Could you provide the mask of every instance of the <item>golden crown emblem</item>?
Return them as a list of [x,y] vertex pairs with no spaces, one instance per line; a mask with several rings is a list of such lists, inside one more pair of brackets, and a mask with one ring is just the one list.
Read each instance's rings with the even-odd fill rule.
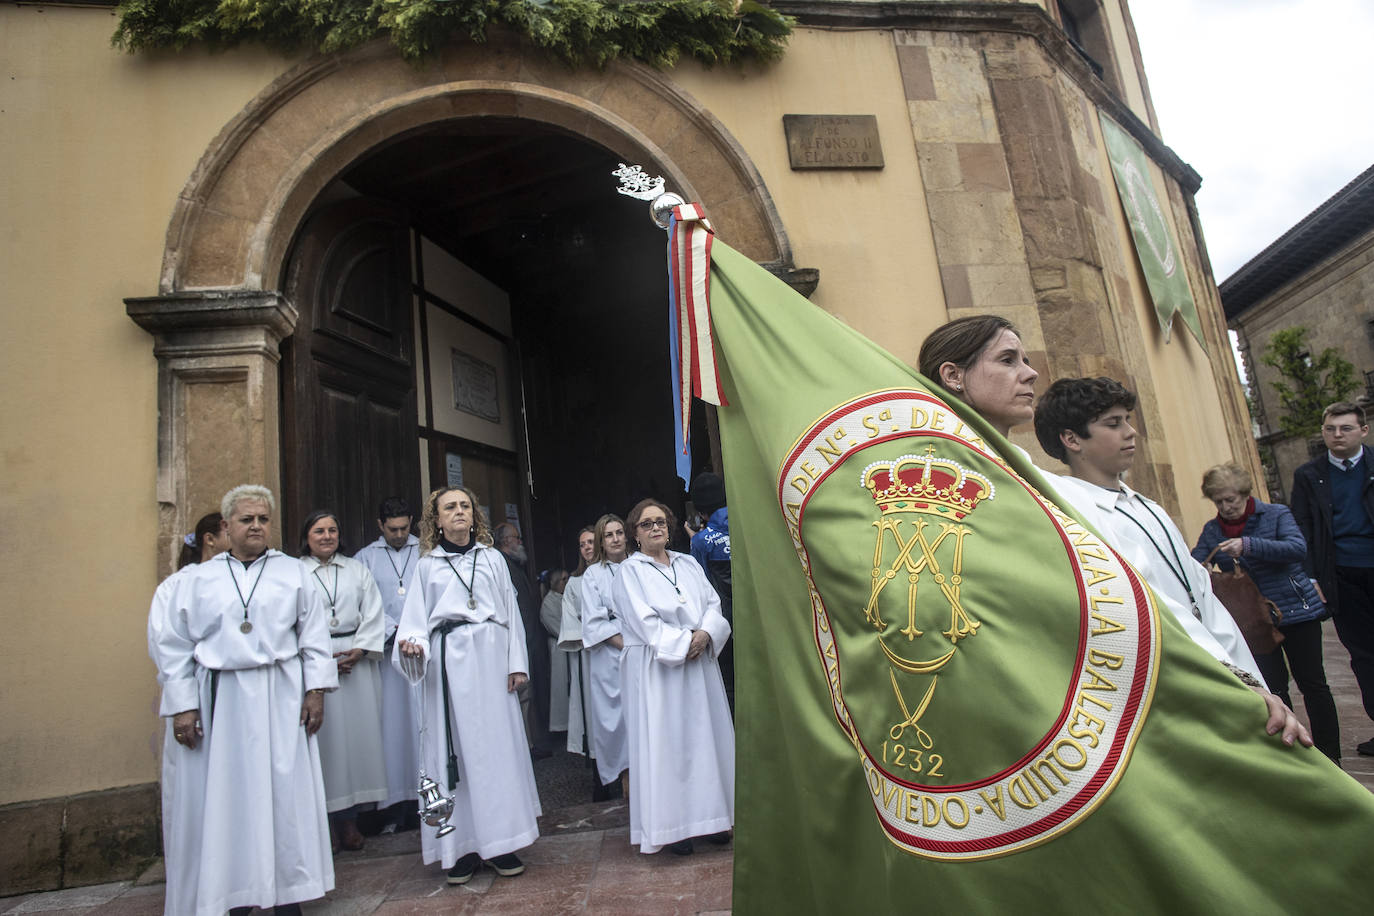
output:
[[862,472],[861,483],[869,491],[883,516],[905,512],[913,512],[960,520],[976,509],[979,503],[994,496],[994,487],[986,477],[951,460],[936,457],[934,447],[930,445],[923,456],[909,455],[868,465]]

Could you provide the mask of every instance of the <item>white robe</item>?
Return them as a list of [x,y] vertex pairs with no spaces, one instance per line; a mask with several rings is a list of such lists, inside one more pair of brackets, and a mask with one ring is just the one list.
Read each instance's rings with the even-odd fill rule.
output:
[[550,731],[564,731],[568,730],[569,706],[569,666],[566,654],[557,650],[557,638],[561,624],[563,595],[551,589],[545,596],[541,604],[541,622],[547,632],[550,656],[550,707],[548,727]]
[[[348,674],[339,674],[339,688],[329,699],[330,709],[318,736],[328,812],[344,811],[358,804],[381,802],[387,797],[387,779],[381,732],[382,699],[380,674],[384,637],[384,615],[381,597],[369,569],[358,561],[337,555],[323,566],[312,555],[299,560],[327,604],[333,655],[360,648],[365,653]],[[335,605],[329,606],[331,594]]]
[[[393,666],[404,672],[398,644],[411,639],[424,649],[425,738],[422,757],[425,770],[455,802],[450,822],[456,831],[437,839],[433,827],[421,826],[423,862],[440,861],[447,870],[466,853],[475,852],[487,859],[525,847],[538,837],[537,818],[541,812],[518,696],[506,689],[509,674],[528,673],[527,649],[517,598],[504,557],[495,549],[478,544],[464,555],[450,554],[440,547],[418,562],[414,586],[408,592],[392,655]],[[459,779],[455,786],[449,783],[443,678],[446,666],[452,713],[451,722]],[[449,619],[465,622],[443,637],[435,628]],[[446,641],[443,664],[428,663]],[[469,589],[463,582],[472,582],[476,608],[468,608]]]
[[[401,802],[416,802],[417,794],[419,759],[418,717],[415,709],[411,685],[391,665],[381,664],[382,710],[381,714],[382,746],[386,769],[387,793],[381,804],[385,807]],[[353,557],[368,567],[381,595],[384,611],[384,646],[389,651],[406,600],[400,589],[409,590],[414,580],[419,557],[419,540],[411,534],[405,547],[398,551],[391,549],[382,536],[361,550]]]
[[582,638],[589,655],[590,682],[589,709],[590,743],[602,784],[607,785],[617,780],[621,772],[629,767],[629,753],[621,694],[621,651],[607,641],[622,631],[613,604],[612,589],[620,564],[603,562],[589,567],[584,574],[581,596]]
[[[1191,548],[1163,508],[1122,484],[1119,493],[1071,476],[1056,476],[1050,481],[1080,519],[1091,524],[1145,579],[1161,603],[1174,615],[1195,642],[1220,661],[1227,662],[1253,675],[1260,684],[1265,682],[1235,621],[1214,594],[1209,573],[1191,555]],[[1192,590],[1196,609],[1174,571],[1181,566]],[[1149,538],[1131,519],[1139,521],[1149,533]]]
[[[613,589],[626,646],[621,664],[633,781],[630,802],[630,841],[647,854],[683,839],[726,831],[734,824],[734,732],[718,659],[732,631],[720,610],[720,600],[699,564],[691,556],[669,551],[670,568],[663,567],[641,552],[624,561]],[[686,657],[694,629],[710,635],[709,649],[690,662]]]
[[583,577],[579,575],[570,578],[563,593],[562,618],[556,647],[567,656],[569,670],[568,723],[567,751],[594,758],[588,735],[587,708],[591,691],[589,653],[582,645],[581,602]]
[[[247,569],[225,554],[182,571],[160,587],[149,611],[148,642],[162,688],[160,716],[199,709],[204,734],[194,750],[177,744],[168,726],[164,749],[162,785],[166,868],[165,913],[169,916],[222,916],[230,908],[253,905],[267,907],[319,898],[335,886],[318,745],[299,722],[305,690],[337,688],[337,667],[331,656],[324,604],[298,562],[272,549]],[[249,601],[250,634],[240,632],[245,613],[241,595]]]

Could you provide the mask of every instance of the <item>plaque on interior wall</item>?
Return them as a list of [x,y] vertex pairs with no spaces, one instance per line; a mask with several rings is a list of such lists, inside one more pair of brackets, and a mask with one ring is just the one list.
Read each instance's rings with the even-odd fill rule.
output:
[[451,360],[454,407],[459,410],[490,421],[499,423],[501,418],[498,396],[497,371],[493,365],[453,348]]
[[446,454],[446,486],[453,487],[464,487],[463,476],[462,456],[448,451]]
[[783,120],[791,168],[795,170],[820,169],[880,169],[885,166],[875,115],[813,115],[783,114]]

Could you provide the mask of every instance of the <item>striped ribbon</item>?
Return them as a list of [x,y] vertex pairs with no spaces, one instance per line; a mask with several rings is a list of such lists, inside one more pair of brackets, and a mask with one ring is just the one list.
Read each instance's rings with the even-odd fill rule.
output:
[[713,405],[727,405],[721,387],[712,338],[709,295],[710,253],[714,232],[700,205],[694,203],[675,206],[670,217],[668,251],[672,329],[670,335],[676,430],[678,437],[678,472],[685,482],[690,477],[690,420],[693,395]]

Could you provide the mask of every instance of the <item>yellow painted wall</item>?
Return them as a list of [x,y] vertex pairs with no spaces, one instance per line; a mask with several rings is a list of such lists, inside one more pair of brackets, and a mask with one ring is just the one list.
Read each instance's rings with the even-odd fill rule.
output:
[[[229,56],[131,57],[109,47],[116,20],[108,9],[0,6],[0,279],[0,391],[0,501],[3,602],[0,621],[9,649],[0,680],[0,804],[155,780],[160,739],[155,672],[144,647],[148,602],[155,583],[156,365],[149,336],[125,316],[123,297],[156,294],[165,235],[174,201],[206,146],[234,114],[288,63],[253,50]],[[199,78],[186,78],[192,59]]]
[[[820,268],[820,282],[812,300],[911,364],[925,335],[947,319],[925,198],[891,32],[845,32],[797,29],[783,60],[760,75],[747,76],[727,68],[680,67],[672,77],[723,122],[761,173],[789,235],[797,267]],[[781,114],[876,114],[885,162],[882,171],[791,171]]]

